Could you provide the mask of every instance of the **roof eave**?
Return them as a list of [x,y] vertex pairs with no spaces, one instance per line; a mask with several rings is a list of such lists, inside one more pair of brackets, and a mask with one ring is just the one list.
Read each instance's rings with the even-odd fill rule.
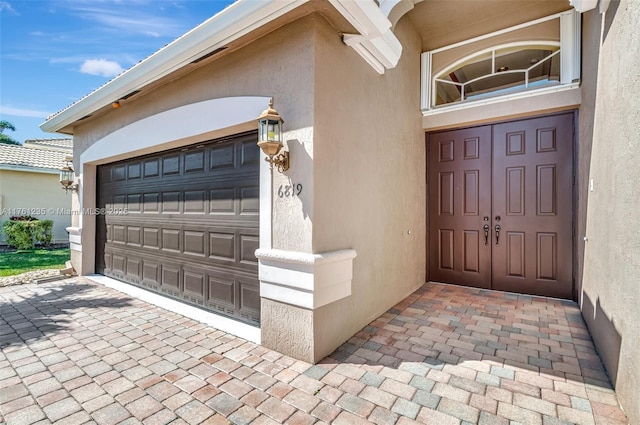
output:
[[36,173],[49,174],[59,174],[60,170],[58,169],[39,167],[23,165],[7,164],[0,164],[0,171],[16,171]]
[[[40,127],[45,132],[62,132],[73,134],[72,125],[79,120],[145,86],[189,64],[195,60],[243,36],[273,20],[302,5],[310,0],[274,0],[246,1],[238,0],[233,4],[176,40],[123,73],[110,82],[94,91],[57,114],[48,118]],[[390,29],[391,23],[373,0],[328,0],[357,30],[361,38],[351,45],[376,71],[382,74],[385,68],[389,69],[396,66],[402,50],[402,46]]]
[[57,132],[105,106],[189,64],[195,60],[247,34],[257,28],[283,15],[308,1],[309,0],[263,0],[259,1],[238,1],[128,70],[111,81],[45,121],[39,127],[46,132]]

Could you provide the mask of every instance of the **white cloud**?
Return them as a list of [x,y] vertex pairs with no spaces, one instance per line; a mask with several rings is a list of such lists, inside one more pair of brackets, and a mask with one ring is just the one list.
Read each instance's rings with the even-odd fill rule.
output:
[[12,7],[10,3],[4,1],[0,1],[0,13],[2,13],[6,12],[12,15],[19,15],[19,13]]
[[89,59],[84,61],[80,68],[80,72],[87,74],[93,75],[97,75],[105,77],[113,77],[123,72],[124,70],[118,62],[108,60],[104,59]]
[[10,107],[11,106],[0,105],[0,115],[17,116],[22,117],[26,117],[45,118],[47,117],[52,113],[48,112],[39,110],[18,108]]

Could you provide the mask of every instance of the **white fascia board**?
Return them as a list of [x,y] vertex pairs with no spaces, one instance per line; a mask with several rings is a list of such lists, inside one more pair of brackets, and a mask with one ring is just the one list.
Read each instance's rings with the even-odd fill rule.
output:
[[47,120],[39,127],[45,132],[56,132],[103,107],[187,65],[206,54],[226,45],[307,2],[309,0],[239,0],[230,6],[126,71],[111,81]]
[[391,69],[396,66],[400,58],[402,51],[402,46],[391,30],[389,30],[381,36],[368,40],[362,44],[370,51],[373,52],[374,56],[380,60],[387,69]]
[[371,38],[365,37],[361,35],[346,34],[342,37],[345,44],[353,48],[379,73],[383,74],[385,70],[394,68],[397,64],[401,56],[402,50],[402,45],[390,29],[380,36]]
[[380,36],[391,28],[391,23],[373,0],[329,0],[332,5],[340,12],[359,33],[368,38]]
[[39,168],[35,167],[18,165],[6,164],[0,164],[0,170],[13,171],[17,171],[34,173],[49,174],[59,174],[60,170],[59,169]]
[[356,35],[347,34],[343,36],[345,44],[351,47],[379,74],[384,74],[385,70],[385,66],[378,60],[378,58],[365,47],[363,42],[364,40],[362,36]]
[[344,43],[354,49],[378,74],[384,74],[385,70],[394,68],[398,63],[402,50],[402,45],[391,30],[392,25],[382,9],[372,0],[329,0],[334,7],[352,24],[359,34],[344,34],[343,39]]

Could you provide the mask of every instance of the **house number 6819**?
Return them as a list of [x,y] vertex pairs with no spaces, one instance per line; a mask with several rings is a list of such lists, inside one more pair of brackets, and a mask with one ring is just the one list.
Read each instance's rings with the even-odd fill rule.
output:
[[299,184],[284,185],[280,185],[277,193],[279,198],[287,198],[292,197],[299,196],[302,191],[302,184],[298,183]]

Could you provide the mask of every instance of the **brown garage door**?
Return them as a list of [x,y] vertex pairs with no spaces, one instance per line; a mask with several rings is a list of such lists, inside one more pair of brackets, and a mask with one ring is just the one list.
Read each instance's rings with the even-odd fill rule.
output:
[[572,277],[572,175],[573,113],[429,134],[429,160],[430,280],[522,293],[571,298],[573,286]]
[[[253,253],[258,247],[259,229],[259,150],[255,132],[223,140],[218,140],[105,165],[98,167],[98,208],[106,208],[106,214],[97,217],[96,272],[256,325],[260,323],[260,303],[257,261]],[[126,209],[126,214],[118,214],[120,209]]]

